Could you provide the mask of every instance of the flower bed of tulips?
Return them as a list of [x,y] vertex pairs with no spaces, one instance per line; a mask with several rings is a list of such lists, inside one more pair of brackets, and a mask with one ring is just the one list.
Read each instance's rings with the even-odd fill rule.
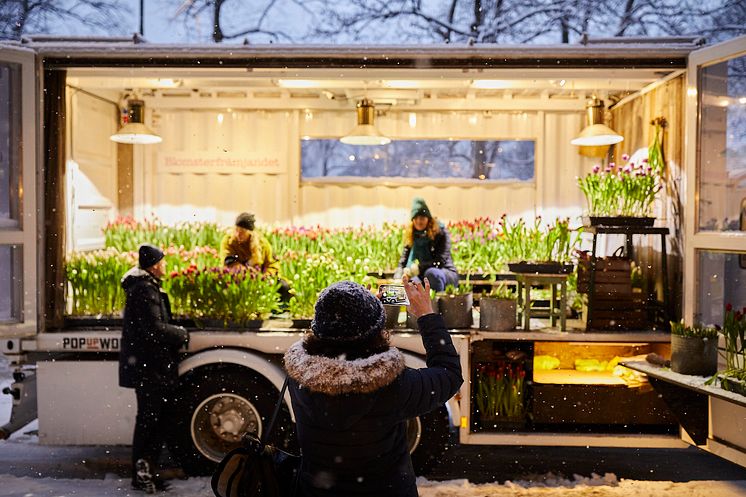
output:
[[67,283],[68,314],[76,316],[111,316],[120,312],[124,308],[125,295],[120,283],[122,276],[137,262],[137,254],[132,252],[122,252],[113,248],[102,250],[72,254],[67,258],[65,268]]
[[[275,310],[274,294],[269,289],[278,283],[252,275],[224,274],[217,250],[227,229],[211,223],[183,223],[171,228],[156,221],[136,221],[130,218],[121,218],[104,227],[107,249],[69,255],[67,262],[68,311],[70,315],[118,315],[123,307],[124,296],[120,286],[121,277],[137,260],[136,249],[142,243],[151,243],[165,248],[167,269],[173,273],[164,279],[164,286],[172,294],[173,314],[199,318],[241,322],[262,317]],[[266,234],[280,263],[280,277],[288,281],[293,295],[287,308],[293,318],[307,318],[313,316],[313,308],[319,292],[331,283],[345,279],[372,285],[376,280],[367,274],[394,271],[401,254],[404,225],[386,224],[381,227],[364,226],[339,229],[291,227],[270,229]],[[507,262],[526,260],[567,262],[578,237],[573,235],[566,219],[545,227],[538,218],[531,226],[520,220],[510,224],[504,216],[498,220],[484,218],[447,224],[452,238],[452,255],[460,274],[504,272]],[[256,297],[260,302],[255,306],[252,302]]]
[[188,222],[180,223],[174,226],[166,225],[155,219],[140,221],[128,216],[126,217],[119,217],[105,226],[103,230],[106,248],[116,248],[122,251],[135,251],[142,243],[149,243],[161,247],[180,247],[188,250],[197,247],[219,247],[226,230],[215,223],[201,222]]
[[193,264],[182,270],[173,272],[164,281],[164,289],[169,293],[172,303],[172,310],[175,315],[187,316],[198,321],[206,319],[219,320],[225,323],[245,324],[249,321],[268,318],[272,313],[279,310],[280,304],[278,290],[280,286],[277,277],[263,274],[253,269],[247,268],[230,269],[223,267],[200,267]]

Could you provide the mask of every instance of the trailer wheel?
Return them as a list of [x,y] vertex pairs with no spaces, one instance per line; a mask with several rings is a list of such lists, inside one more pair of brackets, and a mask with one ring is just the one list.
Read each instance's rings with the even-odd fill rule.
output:
[[450,424],[447,410],[444,406],[436,410],[414,419],[410,419],[407,424],[407,440],[415,472],[418,475],[426,475],[441,459],[445,452],[450,446]]
[[[208,475],[213,472],[217,464],[227,452],[240,445],[241,437],[247,432],[260,437],[270,418],[279,392],[269,381],[246,369],[228,368],[202,368],[185,376],[179,388],[174,414],[175,424],[169,436],[168,444],[170,452],[188,475]],[[285,405],[280,413],[275,430],[274,441],[284,448],[293,443],[290,437],[292,423],[288,410]]]

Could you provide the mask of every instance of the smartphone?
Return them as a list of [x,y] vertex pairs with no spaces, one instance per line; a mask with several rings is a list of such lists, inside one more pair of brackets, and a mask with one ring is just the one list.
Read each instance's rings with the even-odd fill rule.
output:
[[409,301],[405,289],[403,285],[384,284],[380,286],[381,298],[384,305],[398,306],[409,305]]

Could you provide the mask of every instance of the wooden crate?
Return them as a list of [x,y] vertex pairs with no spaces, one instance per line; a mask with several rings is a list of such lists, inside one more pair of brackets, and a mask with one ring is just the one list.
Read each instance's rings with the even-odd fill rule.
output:
[[[597,259],[596,264],[594,292],[602,294],[608,292],[613,295],[628,295],[632,293],[631,286],[631,263],[628,259],[619,257],[607,257]],[[585,256],[581,256],[578,265],[578,279],[577,288],[579,293],[588,293],[590,290],[590,259]]]
[[[648,317],[641,294],[637,293],[631,293],[625,297],[617,296],[614,298],[606,298],[606,296],[598,296],[593,302],[593,314],[591,319],[586,322],[586,330],[639,330],[648,328]],[[587,311],[583,314],[587,315]]]

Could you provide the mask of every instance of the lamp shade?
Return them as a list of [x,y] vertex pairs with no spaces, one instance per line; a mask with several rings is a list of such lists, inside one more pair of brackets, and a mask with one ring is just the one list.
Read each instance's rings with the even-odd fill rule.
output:
[[[571,140],[571,144],[583,147],[606,147],[621,142],[624,138],[613,130],[604,124],[604,101],[597,99],[595,96],[586,102],[586,113],[587,125],[575,139]],[[602,156],[606,155],[606,149],[600,148],[591,149],[587,148],[581,148],[580,154],[590,156]]]
[[128,103],[128,122],[116,133],[111,135],[110,139],[115,142],[129,144],[154,144],[162,142],[162,138],[144,124],[144,102],[140,100],[130,100]]
[[340,139],[340,142],[351,145],[385,145],[391,142],[391,139],[381,134],[374,125],[375,111],[373,103],[367,99],[363,99],[356,105],[357,117],[357,126],[349,133]]
[[579,135],[571,141],[571,144],[582,146],[595,146],[610,145],[618,143],[624,140],[624,138],[606,125],[602,124],[593,124],[583,129]]

